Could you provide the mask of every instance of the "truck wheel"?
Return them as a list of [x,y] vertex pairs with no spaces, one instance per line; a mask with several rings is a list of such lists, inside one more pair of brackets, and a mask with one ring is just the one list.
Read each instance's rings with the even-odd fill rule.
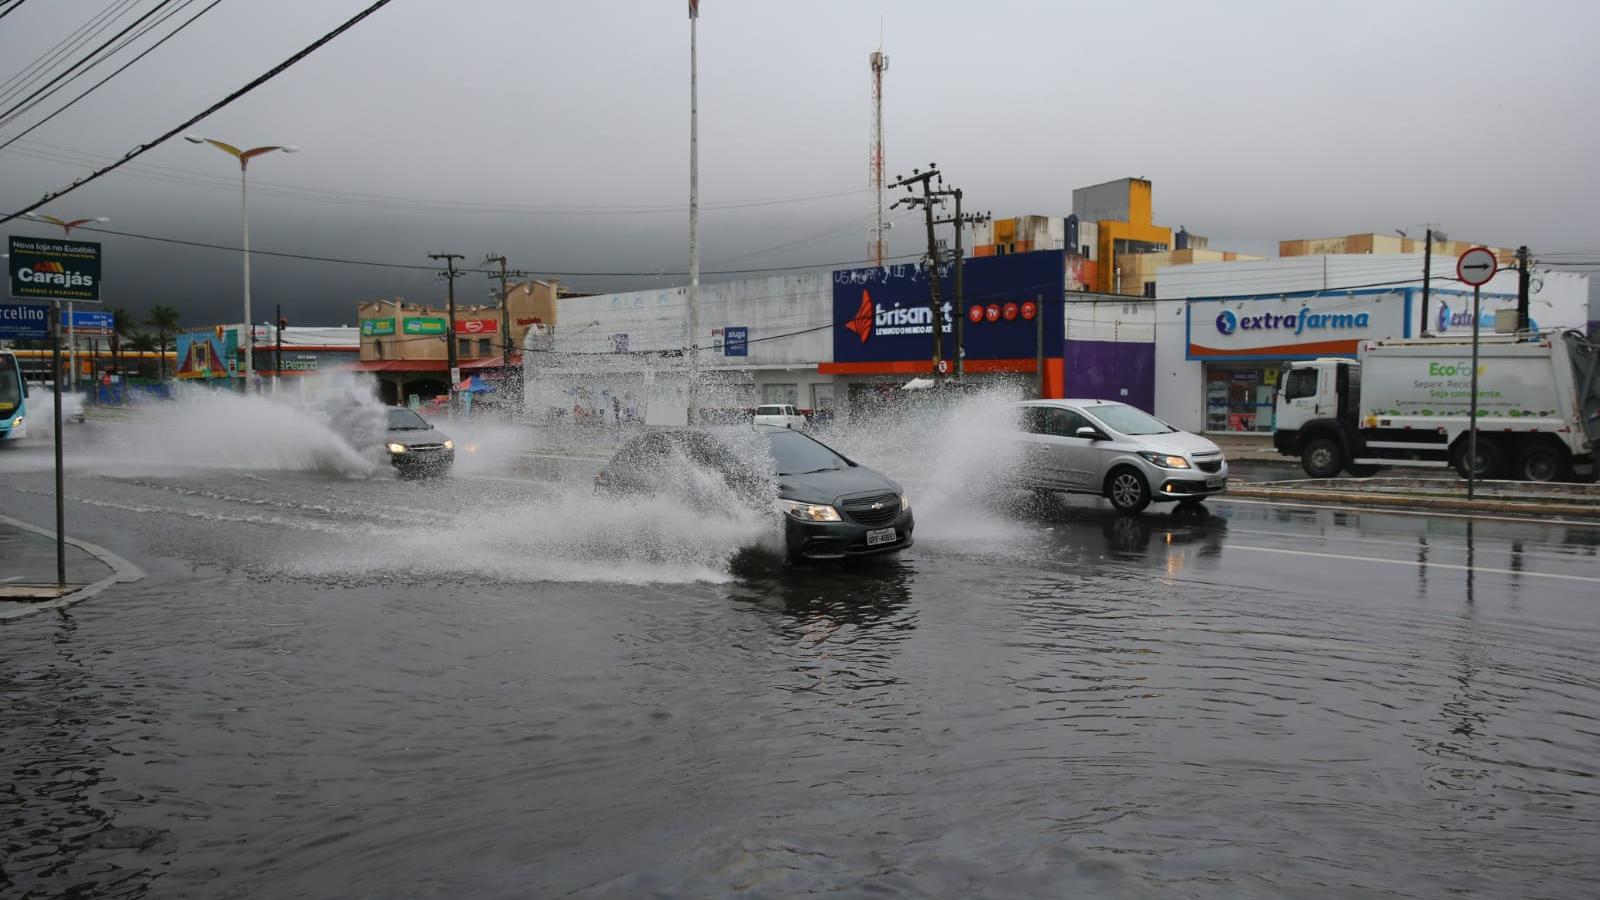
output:
[[1307,442],[1304,446],[1301,454],[1303,467],[1307,474],[1315,478],[1331,478],[1336,476],[1344,465],[1343,450],[1339,443],[1332,438],[1320,437]]
[[1111,502],[1114,508],[1123,513],[1136,513],[1142,511],[1151,501],[1150,488],[1142,475],[1131,467],[1123,467],[1113,471],[1106,483],[1105,495]]
[[[1477,441],[1477,457],[1476,464],[1470,467],[1475,470],[1477,479],[1493,478],[1500,473],[1502,456],[1495,441],[1480,434]],[[1469,478],[1468,441],[1463,437],[1455,455],[1455,466],[1460,477],[1464,479]]]
[[1567,467],[1564,455],[1552,447],[1544,444],[1536,444],[1524,450],[1518,462],[1517,473],[1520,478],[1532,482],[1551,482],[1565,480]]

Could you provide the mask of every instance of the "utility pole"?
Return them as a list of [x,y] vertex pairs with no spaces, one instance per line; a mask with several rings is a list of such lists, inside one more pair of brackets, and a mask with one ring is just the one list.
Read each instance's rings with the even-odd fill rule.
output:
[[688,332],[688,384],[686,417],[688,425],[696,425],[699,416],[700,358],[698,343],[699,337],[700,263],[699,228],[698,131],[697,27],[699,0],[689,0],[690,37],[690,138],[689,269],[689,283],[687,291],[686,325]]
[[932,184],[937,178],[943,194],[942,178],[935,164],[931,164],[926,172],[915,168],[911,177],[899,177],[891,187],[905,187],[909,193],[913,185],[920,183],[922,187],[922,196],[911,195],[895,202],[894,207],[904,203],[910,206],[921,206],[924,210],[928,247],[927,252],[932,330],[932,348],[931,352],[934,377],[941,378],[940,365],[943,359],[943,320],[939,273],[938,269],[940,260],[935,232],[934,207],[937,203],[942,203],[942,197],[936,196]]
[[985,221],[989,218],[988,213],[963,215],[962,210],[963,191],[959,188],[937,193],[954,197],[954,216],[938,220],[934,224],[953,224],[955,228],[954,261],[954,334],[955,345],[953,370],[958,383],[964,379],[964,325],[966,321],[964,287],[964,257],[963,230],[965,225]]
[[1518,280],[1517,333],[1524,334],[1531,329],[1530,314],[1530,285],[1529,252],[1527,245],[1517,247],[1516,255]]
[[1426,336],[1429,327],[1430,292],[1431,272],[1431,251],[1433,239],[1433,231],[1430,226],[1426,231],[1425,246],[1424,274],[1423,278],[1421,309],[1421,334]]
[[500,311],[502,354],[502,375],[501,390],[510,392],[510,382],[512,343],[508,300],[509,294],[509,278],[514,277],[528,277],[528,273],[520,271],[507,271],[507,258],[499,254],[492,254],[485,257],[483,265],[498,263],[499,269],[498,273],[489,273],[490,279],[499,279],[500,285],[498,296]]
[[464,259],[463,254],[451,253],[428,254],[428,258],[436,260],[443,259],[447,264],[447,273],[448,321],[446,333],[449,407],[452,417],[456,414],[458,405],[458,385],[460,377],[457,355],[455,330],[456,326],[454,288],[454,281],[459,276],[455,268],[455,260]]
[[276,305],[275,310],[276,339],[275,346],[274,377],[274,394],[279,393],[281,385],[283,337],[283,331],[286,323],[282,315],[281,303]]

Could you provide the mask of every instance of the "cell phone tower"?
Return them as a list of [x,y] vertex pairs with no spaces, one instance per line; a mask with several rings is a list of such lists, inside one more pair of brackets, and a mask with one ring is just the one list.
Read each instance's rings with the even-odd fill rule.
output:
[[869,183],[872,205],[872,223],[867,258],[877,267],[883,267],[887,248],[886,236],[888,229],[884,213],[884,135],[882,110],[883,90],[883,76],[888,67],[890,57],[883,52],[880,40],[880,48],[869,55],[872,83],[872,105],[871,142],[869,154]]

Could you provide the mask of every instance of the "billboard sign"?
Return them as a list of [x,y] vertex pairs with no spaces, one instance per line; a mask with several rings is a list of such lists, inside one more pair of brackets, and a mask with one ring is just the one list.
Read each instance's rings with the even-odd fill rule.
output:
[[[966,360],[1035,360],[1040,326],[1046,334],[1045,346],[1057,353],[1064,330],[1063,319],[1065,291],[1066,257],[1062,251],[1038,251],[1002,256],[976,258],[965,260],[963,309],[957,310],[953,296],[953,267],[942,266],[940,272],[945,357],[954,358],[954,322],[957,315],[966,316],[964,330]],[[930,360],[933,322],[927,271],[919,264],[835,271],[833,293],[835,363],[877,363]]]
[[447,333],[445,317],[412,317],[403,319],[403,333],[409,335],[443,335]]
[[497,330],[498,322],[493,319],[456,319],[455,324],[455,331],[458,335],[463,334],[492,334]]
[[724,357],[749,357],[749,330],[747,326],[728,326],[723,329],[722,349]]
[[65,300],[98,301],[101,276],[101,247],[99,243],[50,238],[40,239],[11,235],[9,239],[9,258],[7,262],[10,275],[11,297],[21,300]]
[[177,378],[187,380],[237,377],[240,373],[239,348],[240,330],[233,328],[214,328],[181,333],[176,336]]
[[1310,292],[1198,299],[1187,301],[1187,359],[1233,360],[1312,358],[1327,356],[1355,356],[1361,340],[1410,337],[1411,299],[1408,289],[1380,289],[1363,291]]
[[34,304],[0,303],[0,339],[15,340],[41,340],[50,338],[49,325],[49,306]]
[[360,324],[360,333],[362,337],[393,335],[395,331],[395,319],[391,317],[383,318],[363,319]]

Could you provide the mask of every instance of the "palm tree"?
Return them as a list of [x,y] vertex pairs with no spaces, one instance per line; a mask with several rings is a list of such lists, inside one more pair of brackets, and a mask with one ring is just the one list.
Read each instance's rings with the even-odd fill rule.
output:
[[115,306],[112,310],[113,322],[113,332],[109,339],[110,347],[113,357],[113,363],[119,375],[125,380],[126,376],[121,360],[122,342],[125,335],[131,336],[134,323],[131,313],[125,308]]
[[146,365],[144,354],[158,350],[157,338],[147,333],[139,332],[130,335],[129,340],[130,349],[140,354],[140,358],[138,366],[140,377],[146,377]]
[[165,379],[165,354],[168,345],[167,336],[169,332],[175,333],[179,326],[179,313],[174,307],[158,304],[151,308],[149,315],[144,324],[157,329],[158,337],[158,349],[162,354],[158,359],[159,378]]

